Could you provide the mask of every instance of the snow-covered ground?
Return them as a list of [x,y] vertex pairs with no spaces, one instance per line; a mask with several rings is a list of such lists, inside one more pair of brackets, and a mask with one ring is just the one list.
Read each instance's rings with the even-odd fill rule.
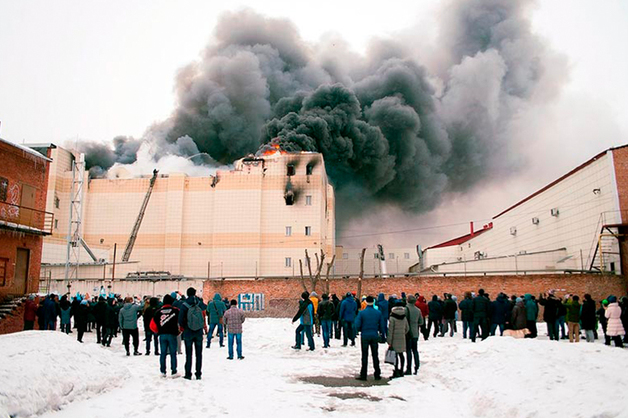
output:
[[[95,333],[86,334],[86,344],[81,345],[60,333],[29,332],[0,337],[0,408],[18,417],[34,415],[48,418],[217,416],[250,417],[371,416],[530,417],[628,417],[628,401],[624,393],[628,387],[628,350],[604,346],[602,342],[570,344],[566,341],[554,342],[547,339],[543,325],[539,324],[539,338],[535,340],[494,337],[474,344],[457,336],[420,341],[421,368],[418,375],[392,380],[372,381],[372,366],[366,384],[353,380],[359,371],[360,351],[357,347],[342,348],[340,340],[332,340],[332,348],[322,349],[322,340],[316,336],[317,349],[313,352],[292,350],[295,327],[288,319],[248,319],[244,325],[243,339],[245,359],[228,361],[226,348],[219,348],[215,338],[211,349],[204,349],[202,381],[159,377],[158,356],[125,357],[120,335],[108,349],[95,345]],[[379,345],[384,377],[392,374],[392,366],[382,364],[385,345]],[[183,372],[184,356],[179,355],[179,371]]]

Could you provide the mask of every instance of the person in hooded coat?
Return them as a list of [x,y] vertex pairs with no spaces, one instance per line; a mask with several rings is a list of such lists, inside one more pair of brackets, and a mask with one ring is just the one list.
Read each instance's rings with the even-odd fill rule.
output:
[[386,339],[388,327],[389,313],[390,315],[389,308],[389,304],[385,297],[384,293],[379,293],[378,298],[376,303],[378,310],[382,313],[384,324],[384,329],[382,334],[382,338],[381,342],[384,342]]
[[116,311],[114,307],[116,303],[116,299],[113,297],[109,297],[107,301],[107,305],[105,310],[104,321],[104,327],[103,336],[101,342],[103,346],[111,347],[111,342],[113,337],[116,332],[118,322],[117,317]]
[[610,336],[607,333],[607,325],[608,321],[605,315],[606,309],[608,305],[608,300],[604,299],[604,300],[600,302],[600,308],[596,312],[597,317],[602,328],[604,334],[605,344],[606,345],[610,346],[611,340]]
[[526,308],[524,302],[522,298],[518,297],[512,311],[511,321],[512,329],[515,330],[521,330],[526,328],[527,322],[527,317]]
[[343,325],[343,347],[347,347],[348,340],[351,340],[351,346],[355,346],[354,322],[357,314],[357,304],[354,297],[349,292],[340,304],[339,319]]
[[622,312],[620,307],[617,302],[617,298],[612,295],[607,298],[609,304],[606,309],[605,316],[608,320],[607,329],[607,334],[615,343],[615,347],[623,347],[622,336],[626,335],[621,319]]
[[445,293],[445,299],[443,305],[443,323],[442,336],[446,335],[449,329],[450,333],[450,337],[453,337],[454,332],[455,328],[456,314],[458,309],[458,305],[453,299],[451,294]]
[[576,342],[580,342],[580,324],[579,326],[580,318],[581,306],[579,302],[579,297],[576,295],[569,297],[565,305],[567,311],[566,318],[568,325],[569,343],[574,342],[574,337]]
[[390,379],[404,376],[404,365],[405,361],[404,357],[404,353],[406,349],[406,335],[410,329],[406,317],[406,310],[403,301],[398,301],[392,309],[390,319],[387,341],[389,348],[396,352],[396,359],[394,372]]
[[494,336],[498,326],[500,330],[500,335],[502,337],[505,326],[506,321],[506,317],[508,310],[509,304],[506,294],[500,293],[497,297],[491,304],[491,324],[490,335]]
[[421,312],[422,317],[424,322],[420,325],[420,331],[424,338],[424,340],[428,340],[429,336],[429,331],[427,327],[427,323],[426,319],[429,315],[429,309],[428,305],[424,296],[419,295],[415,304],[415,305]]
[[37,304],[35,301],[35,296],[31,294],[25,304],[24,317],[24,330],[34,330],[34,323],[36,319],[37,309]]
[[317,314],[322,330],[323,341],[324,343],[323,348],[330,348],[330,340],[332,332],[332,318],[334,314],[334,307],[332,303],[329,299],[328,294],[324,293],[322,296],[322,300],[319,305],[317,310]]
[[472,301],[472,308],[474,317],[473,320],[473,328],[471,332],[471,341],[475,342],[479,330],[481,330],[481,339],[483,340],[487,338],[489,334],[488,324],[490,309],[490,301],[485,295],[484,289],[479,289],[478,294]]
[[135,303],[132,297],[126,297],[124,301],[125,302],[122,308],[119,312],[118,317],[119,324],[123,334],[123,344],[125,348],[127,357],[130,355],[130,339],[132,336],[134,350],[133,354],[137,356],[142,354],[138,351],[139,345],[139,334],[137,322],[142,306]]
[[219,338],[219,346],[224,348],[224,337],[223,316],[227,309],[219,293],[215,293],[212,301],[207,304],[207,314],[209,326],[206,348],[210,348],[214,330],[217,327],[217,334]]
[[585,294],[584,299],[581,310],[581,322],[582,328],[585,332],[585,337],[587,342],[594,342],[595,338],[595,334],[594,331],[597,327],[596,314],[596,303],[592,299],[590,294]]
[[536,322],[538,315],[539,310],[537,304],[533,299],[531,294],[527,293],[524,296],[524,301],[526,308],[527,321],[526,326],[530,333],[531,334],[526,335],[526,338],[537,338],[537,331]]
[[369,350],[371,351],[374,370],[374,380],[381,380],[381,372],[378,354],[378,346],[383,330],[384,319],[382,311],[374,309],[374,299],[371,295],[365,299],[366,303],[366,307],[358,313],[355,322],[356,330],[361,336],[361,366],[360,373],[357,379],[363,381],[367,380],[368,354]]

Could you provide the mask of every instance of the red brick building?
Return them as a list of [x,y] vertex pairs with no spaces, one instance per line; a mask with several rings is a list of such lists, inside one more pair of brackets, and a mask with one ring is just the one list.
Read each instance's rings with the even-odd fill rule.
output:
[[48,176],[49,158],[29,148],[0,139],[0,300],[8,295],[20,295],[38,291],[43,237],[50,234],[54,223],[53,214],[45,212]]

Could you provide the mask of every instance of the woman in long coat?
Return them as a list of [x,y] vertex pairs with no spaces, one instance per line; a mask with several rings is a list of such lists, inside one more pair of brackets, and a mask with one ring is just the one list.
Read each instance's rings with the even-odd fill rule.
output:
[[392,309],[389,322],[389,328],[387,338],[389,348],[395,351],[397,356],[395,364],[395,369],[391,379],[397,377],[402,377],[405,363],[404,353],[406,349],[406,334],[409,330],[408,322],[406,319],[406,311],[403,303],[398,301]]
[[609,296],[607,299],[609,303],[608,307],[606,309],[605,316],[608,320],[607,329],[607,335],[612,338],[615,343],[616,347],[623,347],[622,337],[626,334],[621,321],[621,309],[618,304],[616,296]]

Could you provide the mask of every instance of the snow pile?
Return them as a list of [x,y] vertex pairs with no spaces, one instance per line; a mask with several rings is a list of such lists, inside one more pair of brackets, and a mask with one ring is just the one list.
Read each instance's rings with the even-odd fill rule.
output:
[[[316,351],[293,350],[295,325],[287,319],[247,318],[243,331],[244,360],[227,360],[227,349],[219,347],[216,337],[209,349],[203,349],[203,375],[200,381],[160,377],[158,356],[126,357],[119,335],[107,350],[88,342],[96,339],[95,333],[85,334],[85,347],[57,332],[30,332],[0,338],[0,356],[9,355],[9,362],[0,361],[0,404],[19,417],[43,413],[40,418],[109,418],[113,417],[154,418],[184,416],[221,417],[271,417],[280,418],[394,416],[524,418],[565,417],[577,418],[628,417],[625,389],[628,385],[628,350],[604,346],[603,342],[570,344],[566,341],[548,341],[543,324],[539,324],[539,339],[492,337],[474,344],[457,334],[453,337],[435,338],[418,342],[422,365],[418,374],[388,381],[393,367],[383,364],[385,344],[379,345],[384,380],[375,383],[369,357],[369,381],[361,382],[354,380],[360,369],[360,347],[341,347],[341,340],[332,339],[330,349],[322,349],[322,338],[315,337]],[[185,356],[178,355],[178,372],[183,373]],[[115,385],[121,386],[108,391],[102,390]]]
[[47,410],[57,410],[69,402],[93,396],[114,387],[122,385],[129,373],[127,368],[121,365],[114,355],[95,344],[79,344],[74,337],[58,332],[29,331],[0,336],[0,412],[0,417],[26,417],[43,413]]

